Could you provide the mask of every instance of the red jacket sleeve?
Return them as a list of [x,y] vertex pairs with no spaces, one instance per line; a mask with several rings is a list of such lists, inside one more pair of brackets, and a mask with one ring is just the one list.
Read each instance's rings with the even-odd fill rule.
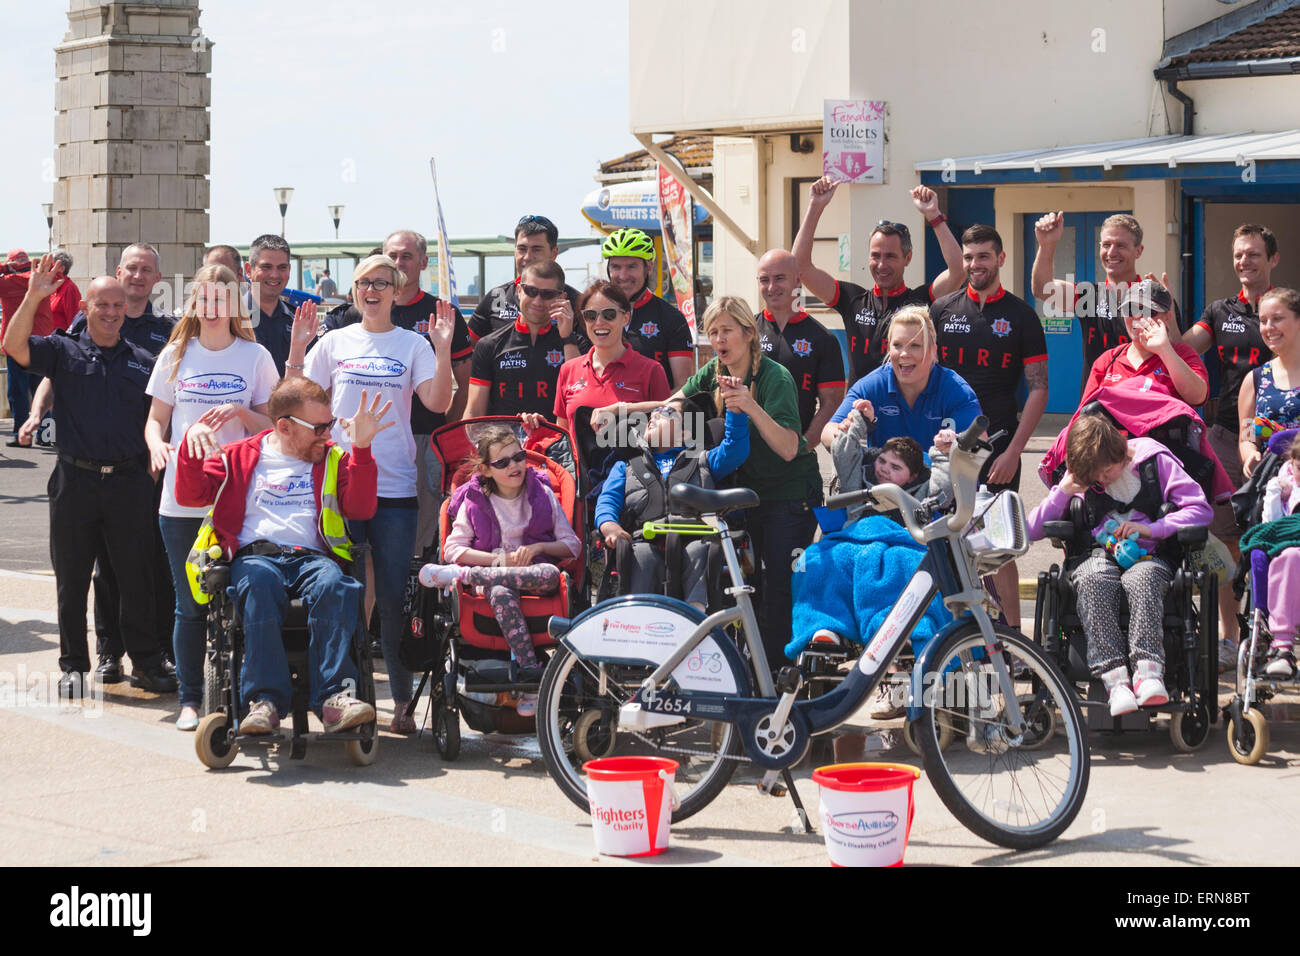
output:
[[351,520],[367,520],[373,517],[377,509],[377,465],[370,448],[353,448],[351,453],[345,454],[340,463],[338,478],[340,508],[344,517]]
[[212,505],[226,475],[225,457],[205,458],[196,458],[191,455],[183,435],[178,442],[176,466],[175,496],[178,504],[185,507],[198,507]]

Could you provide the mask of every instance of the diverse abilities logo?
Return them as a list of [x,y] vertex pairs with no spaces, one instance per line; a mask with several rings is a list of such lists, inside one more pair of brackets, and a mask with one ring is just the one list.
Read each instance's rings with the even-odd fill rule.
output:
[[898,815],[891,811],[868,811],[864,812],[852,812],[825,816],[826,824],[837,832],[847,835],[860,837],[871,836],[881,836],[891,832],[897,827],[899,820]]
[[339,360],[336,367],[343,372],[370,377],[387,378],[395,378],[403,376],[407,370],[406,366],[398,360],[377,356],[367,356]]
[[176,391],[180,393],[192,393],[216,396],[239,394],[247,389],[247,382],[241,375],[230,373],[209,373],[205,374],[189,376],[176,382]]

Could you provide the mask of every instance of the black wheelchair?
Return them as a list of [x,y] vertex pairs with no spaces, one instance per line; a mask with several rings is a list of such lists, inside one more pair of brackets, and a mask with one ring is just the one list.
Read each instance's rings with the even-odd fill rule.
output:
[[[270,734],[240,734],[238,724],[247,707],[240,697],[240,676],[243,654],[243,636],[228,563],[214,563],[201,572],[201,589],[210,596],[201,713],[194,744],[200,761],[211,770],[229,766],[242,746],[246,749],[278,747],[288,743],[290,759],[303,759],[310,740],[343,742],[348,758],[358,766],[372,765],[378,753],[377,720],[337,733],[309,732],[309,634],[307,608],[298,597],[290,600],[282,627],[282,638],[290,668],[292,691],[290,730],[283,727]],[[360,610],[352,638],[352,654],[360,678],[355,697],[373,706],[376,700],[373,664],[365,623]],[[364,561],[366,545],[353,545],[354,562]]]
[[[1155,712],[1170,714],[1169,733],[1174,748],[1189,753],[1204,745],[1219,714],[1217,699],[1218,576],[1201,568],[1200,555],[1208,539],[1208,528],[1181,529],[1164,556],[1175,572],[1164,602],[1163,637],[1165,656],[1165,682],[1170,696],[1167,704],[1140,708],[1137,712],[1113,718],[1109,713],[1107,695],[1099,679],[1093,679],[1087,661],[1087,643],[1070,574],[1097,546],[1089,533],[1096,524],[1082,499],[1071,499],[1067,518],[1044,523],[1045,535],[1066,549],[1064,561],[1039,574],[1033,638],[1052,657],[1070,681],[1087,687],[1087,696],[1080,694],[1090,730],[1115,733],[1150,729]],[[1120,627],[1128,627],[1127,601],[1121,590]]]

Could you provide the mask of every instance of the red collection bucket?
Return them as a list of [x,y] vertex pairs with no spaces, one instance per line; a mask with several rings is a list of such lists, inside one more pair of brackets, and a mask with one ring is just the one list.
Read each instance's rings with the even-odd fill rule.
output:
[[642,856],[662,853],[669,845],[671,815],[677,804],[673,786],[675,773],[680,765],[674,760],[656,757],[614,757],[588,761],[582,766],[588,778],[587,789],[597,851],[601,854],[615,856]]
[[820,815],[827,850],[833,866],[901,866],[914,814],[913,785],[921,770],[908,765],[885,763],[849,763],[830,765],[816,769],[811,777],[821,788]]

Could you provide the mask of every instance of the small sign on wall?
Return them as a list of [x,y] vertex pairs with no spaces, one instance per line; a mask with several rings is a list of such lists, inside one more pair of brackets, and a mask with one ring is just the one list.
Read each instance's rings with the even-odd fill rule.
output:
[[885,124],[888,104],[884,101],[854,100],[825,100],[823,132],[823,174],[851,184],[884,184],[884,158]]
[[839,234],[838,241],[838,268],[840,272],[847,273],[851,271],[851,248],[850,233]]

